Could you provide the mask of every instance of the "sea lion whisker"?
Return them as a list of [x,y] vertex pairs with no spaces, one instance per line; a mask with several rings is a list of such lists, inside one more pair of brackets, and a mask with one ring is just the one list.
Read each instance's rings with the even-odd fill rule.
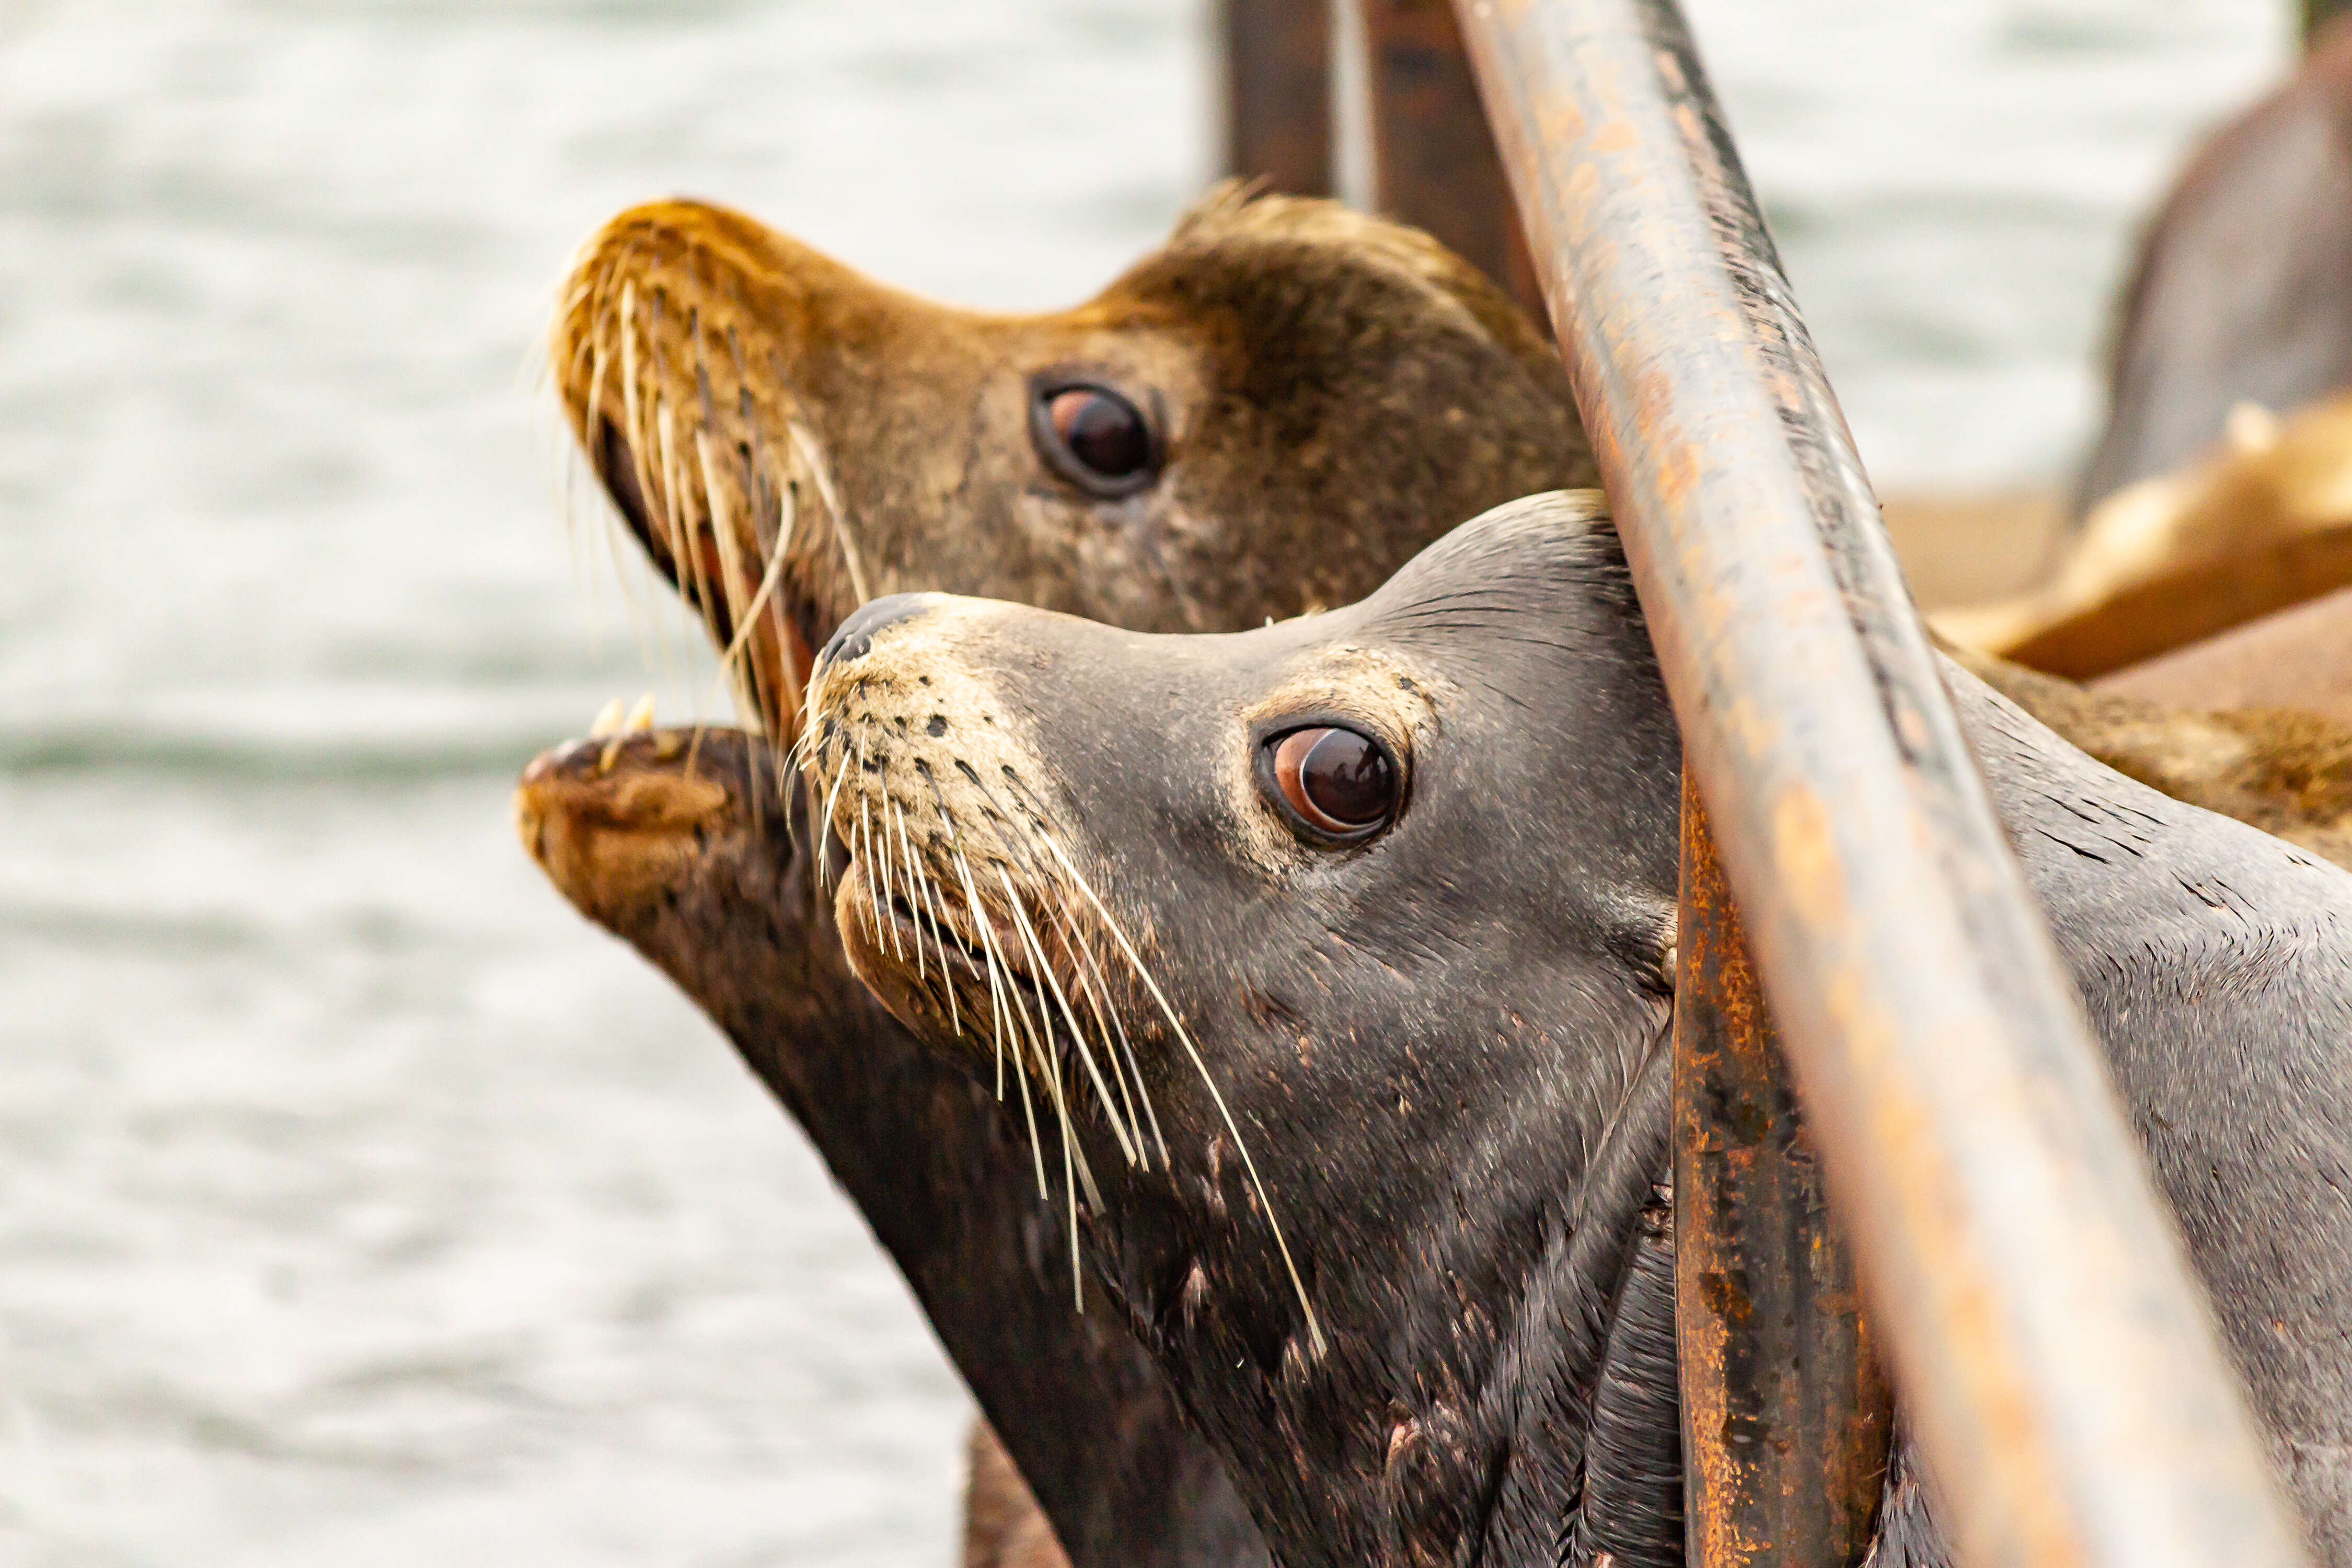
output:
[[[997,1099],[1002,1101],[1003,1095],[1003,1030],[1005,1013],[994,956],[982,934],[980,943],[991,993],[992,1020],[994,1039]],[[966,889],[969,906],[977,910],[979,898],[968,865],[959,848],[955,851],[959,873]]]
[[1307,1321],[1312,1342],[1318,1355],[1328,1350],[1328,1343],[1259,1173],[1236,1121],[1191,1036],[1117,920],[1050,832],[1041,838],[1105,922],[1108,931],[1157,1004],[1188,1055],[1234,1142],[1252,1186],[1255,1190]]
[[656,396],[651,408],[659,480],[655,500],[670,548],[681,591],[707,630],[715,636],[709,589],[702,567],[701,554],[686,514],[688,498],[681,468],[673,414],[667,398]]
[[919,867],[918,879],[929,921],[932,937],[942,969],[942,987],[946,992],[950,1005],[951,1027],[958,1037],[961,1037],[957,987],[945,949],[943,924],[938,904],[933,896],[933,877],[926,863]]
[[787,419],[787,432],[809,473],[831,520],[834,533],[851,580],[852,588],[860,605],[871,598],[860,557],[847,530],[845,520],[819,449],[799,420]]
[[784,712],[779,692],[777,710],[770,715],[763,700],[770,684],[751,656],[751,633],[756,623],[746,607],[757,593],[745,594],[746,571],[740,541],[734,530],[738,511],[731,486],[723,489],[728,502],[721,516],[722,480],[708,432],[698,428],[693,437],[709,509],[711,531],[720,557],[721,587],[733,633],[720,656],[721,672],[732,671],[759,720],[777,739],[790,733],[798,714]]
[[823,815],[817,853],[819,874],[826,887],[831,887],[833,876],[825,851],[826,836],[833,832],[835,825],[835,809],[842,788],[850,773],[851,763],[845,740],[842,743],[842,760],[828,795]]
[[[1042,1144],[1029,1096],[1028,1075],[1024,1060],[1024,1037],[1034,1040],[1034,1032],[1029,1030],[1017,991],[1007,975],[1002,986],[1008,1015],[1019,1020],[1013,1056],[1016,1077],[1020,1085],[1028,1122],[1041,1199],[1050,1196],[1043,1165]],[[979,897],[977,887],[968,863],[959,852],[959,863],[987,959],[993,990],[996,984],[999,959]],[[1002,1094],[1002,1036],[999,1040],[1000,1099]]]
[[918,960],[918,981],[927,979],[928,962],[923,949],[921,919],[922,906],[915,877],[912,849],[906,832],[903,813],[893,800],[889,808],[900,846],[899,871],[908,895],[909,913],[916,929],[914,946]]
[[[1075,921],[1064,917],[1066,936],[1075,942],[1092,976],[1086,983],[1090,1006],[1097,1010],[1098,1022],[1106,1013],[1118,1041],[1160,1152],[1163,1169],[1172,1170],[1172,1159],[1149,1089],[1114,997],[1110,996],[1108,978]],[[1096,994],[1098,986],[1101,994],[1097,1002]]]
[[880,910],[874,869],[876,863],[871,829],[868,797],[862,792],[858,798],[859,816],[856,843],[853,855],[863,863],[864,872],[862,879],[867,897],[868,916],[877,944],[882,939],[886,924]]
[[1144,1163],[1138,1153],[1141,1136],[1139,1125],[1131,1142],[1127,1129],[1120,1124],[1118,1106],[1072,1010],[1026,915],[1024,901],[1001,864],[996,868],[999,879],[1003,882],[1018,933],[1069,1027],[1072,1046],[1090,1078],[1117,1142],[1131,1165]]

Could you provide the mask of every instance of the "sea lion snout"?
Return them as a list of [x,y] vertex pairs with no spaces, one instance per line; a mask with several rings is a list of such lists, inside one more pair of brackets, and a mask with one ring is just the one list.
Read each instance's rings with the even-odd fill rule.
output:
[[853,662],[870,651],[874,635],[887,627],[920,614],[928,607],[927,595],[917,594],[892,595],[866,604],[847,617],[827,641],[815,660],[815,669]]

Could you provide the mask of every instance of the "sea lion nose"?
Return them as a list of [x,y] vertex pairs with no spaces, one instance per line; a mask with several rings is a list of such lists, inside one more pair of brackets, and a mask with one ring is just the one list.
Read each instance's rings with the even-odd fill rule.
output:
[[876,599],[859,607],[845,620],[827,641],[814,664],[817,668],[856,660],[870,651],[873,636],[885,627],[920,614],[925,608],[922,595],[900,594]]

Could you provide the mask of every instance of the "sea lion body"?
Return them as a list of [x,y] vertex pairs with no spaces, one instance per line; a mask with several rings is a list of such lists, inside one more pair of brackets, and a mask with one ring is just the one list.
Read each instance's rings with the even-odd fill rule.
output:
[[[1258,1568],[1266,1553],[1216,1460],[1183,1425],[1156,1372],[1107,1306],[1073,1311],[1070,1267],[1057,1215],[1032,1189],[1027,1142],[1002,1122],[989,1092],[921,1047],[849,975],[804,847],[783,814],[805,805],[780,795],[769,748],[740,731],[657,730],[575,742],[535,761],[518,789],[519,826],[528,848],[584,913],[632,943],[699,1004],[808,1135],[903,1276],[1075,1562],[1160,1568]],[[974,1568],[1034,1568],[1036,1530],[996,1467],[983,1459],[972,1471]]]
[[[924,595],[868,605],[816,668],[807,788],[850,856],[835,904],[853,967],[919,1037],[984,1080],[1004,1058],[1033,1085],[1027,1111],[1009,1088],[1002,1117],[1035,1133],[1091,1269],[1216,1448],[1281,1563],[1680,1563],[1679,1469],[1662,1191],[1680,743],[1617,545],[1593,499],[1548,496],[1506,507],[1451,534],[1362,604],[1234,636],[1151,637],[1017,607]],[[2095,763],[1955,668],[1954,695],[2033,890],[2042,900],[2291,1490],[2326,1561],[2352,1562],[2351,1128],[2338,1089],[2352,1072],[2352,878],[2273,837],[2163,797]],[[1300,814],[1292,736],[1354,736],[1332,831]],[[1880,1560],[1941,1560],[1924,1495],[1896,1467]]]

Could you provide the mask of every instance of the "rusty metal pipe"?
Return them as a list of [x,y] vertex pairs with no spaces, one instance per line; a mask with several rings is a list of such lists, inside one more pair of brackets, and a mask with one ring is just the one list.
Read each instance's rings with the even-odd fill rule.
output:
[[1217,35],[1222,45],[1225,164],[1228,174],[1265,181],[1276,190],[1297,195],[1327,196],[1334,192],[1330,0],[1218,0]]
[[1863,1561],[1872,1536],[1891,1442],[1892,1406],[1862,1309],[1853,1258],[1828,1205],[1811,1139],[1803,1126],[1773,1023],[1694,782],[1684,779],[1673,1089],[1676,1331],[1685,1443],[1685,1529],[1689,1563],[1707,1568],[1848,1568]]
[[1360,0],[1374,173],[1374,205],[1381,213],[1423,228],[1506,288],[1538,321],[1544,306],[1510,192],[1482,108],[1451,0]]
[[2210,1322],[2120,1116],[2070,984],[2000,831],[1881,526],[1877,508],[1673,0],[1456,0],[1465,34],[1630,557],[1696,777],[1751,939],[1838,1213],[1853,1236],[1897,1385],[1963,1564],[2284,1568],[2302,1554]]

